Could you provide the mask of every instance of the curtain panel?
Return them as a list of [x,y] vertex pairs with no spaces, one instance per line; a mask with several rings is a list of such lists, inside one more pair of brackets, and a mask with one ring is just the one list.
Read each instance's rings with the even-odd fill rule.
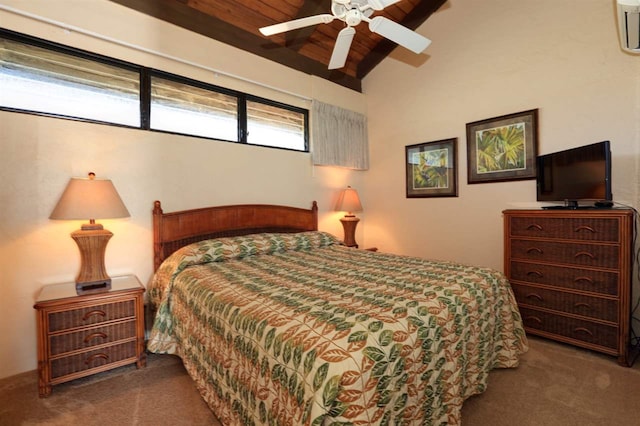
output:
[[314,100],[312,104],[312,138],[313,143],[312,156],[314,165],[339,166],[359,170],[367,170],[369,166],[369,154],[366,116],[349,110]]

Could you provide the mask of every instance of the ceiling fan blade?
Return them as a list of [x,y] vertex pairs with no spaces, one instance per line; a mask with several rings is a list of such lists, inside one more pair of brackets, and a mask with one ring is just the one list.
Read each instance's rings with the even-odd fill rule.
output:
[[369,0],[369,2],[368,2],[372,9],[377,10],[377,11],[382,10],[387,7],[400,1],[401,0]]
[[343,29],[339,33],[333,50],[328,69],[336,69],[344,67],[353,39],[356,33],[355,28],[348,26]]
[[322,23],[326,24],[332,22],[335,18],[335,16],[330,14],[319,14],[321,15],[316,15],[298,19],[260,28],[259,30],[263,35],[268,36],[292,30]]
[[425,50],[431,43],[432,41],[415,32],[401,25],[382,16],[376,16],[369,21],[369,29],[373,32],[378,34],[418,54]]

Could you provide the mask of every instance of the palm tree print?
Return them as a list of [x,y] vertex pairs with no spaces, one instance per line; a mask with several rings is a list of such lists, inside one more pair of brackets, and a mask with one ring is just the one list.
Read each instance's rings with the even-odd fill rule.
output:
[[525,123],[517,123],[511,125],[503,126],[484,130],[476,132],[476,161],[478,173],[487,173],[511,170],[526,169],[525,146]]
[[412,161],[413,167],[413,185],[414,189],[426,188],[437,189],[449,187],[449,182],[448,171],[449,167],[448,158],[448,149],[436,149],[434,150],[426,151],[415,153]]

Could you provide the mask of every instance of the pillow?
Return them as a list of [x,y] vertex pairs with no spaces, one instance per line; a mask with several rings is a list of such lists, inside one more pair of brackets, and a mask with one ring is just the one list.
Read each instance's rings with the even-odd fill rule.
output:
[[339,243],[336,237],[325,232],[312,231],[299,233],[271,233],[253,234],[236,237],[227,237],[201,241],[182,248],[169,257],[180,257],[191,264],[198,264],[236,259],[240,259],[249,256],[261,254],[272,254],[289,250],[308,250],[327,246]]

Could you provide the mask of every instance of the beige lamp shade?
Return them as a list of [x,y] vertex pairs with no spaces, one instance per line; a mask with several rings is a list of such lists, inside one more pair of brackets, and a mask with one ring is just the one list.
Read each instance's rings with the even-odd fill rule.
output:
[[120,218],[131,216],[111,181],[107,179],[96,179],[91,177],[89,178],[71,178],[58,203],[51,214],[49,219],[74,220],[87,220]]
[[351,215],[351,213],[359,212],[363,211],[362,205],[359,198],[358,192],[354,189],[349,186],[342,191],[339,197],[338,202],[336,206],[336,211],[344,211]]

